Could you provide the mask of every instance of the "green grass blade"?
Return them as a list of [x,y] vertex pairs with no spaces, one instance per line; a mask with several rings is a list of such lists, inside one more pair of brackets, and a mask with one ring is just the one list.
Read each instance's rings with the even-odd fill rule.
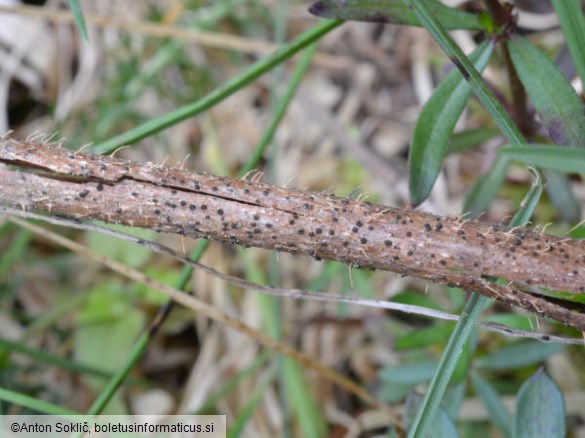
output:
[[[112,378],[108,384],[102,391],[91,407],[91,411],[101,412],[108,402],[113,396],[128,374],[134,365],[142,356],[148,345],[150,337],[148,333],[144,333],[138,339],[126,363]],[[281,120],[285,110],[297,87],[301,77],[309,66],[311,57],[314,52],[314,48],[307,51],[297,66],[283,98],[279,105],[277,113],[274,118],[270,126],[275,128],[277,123]],[[257,165],[265,148],[270,141],[271,135],[265,135],[258,146],[242,168],[239,173],[240,177]],[[193,268],[190,265],[183,268],[176,286],[179,289],[183,289],[191,276]],[[201,240],[191,254],[191,258],[196,261],[200,259],[207,247],[209,242],[206,240]]]
[[554,206],[562,220],[570,222],[579,222],[581,215],[581,206],[579,201],[573,192],[570,181],[566,175],[556,170],[544,169],[543,174],[547,181],[546,190],[549,196],[551,202]]
[[301,59],[297,64],[285,91],[283,96],[277,103],[268,127],[264,132],[257,146],[252,153],[249,160],[242,168],[239,173],[241,177],[246,174],[255,167],[262,157],[265,150],[272,140],[277,128],[282,120],[291,101],[303,77],[310,65],[314,53],[318,45],[314,44],[307,48],[303,54]]
[[467,302],[444,351],[428,390],[412,423],[408,435],[409,438],[421,437],[426,437],[436,417],[439,410],[441,400],[456,366],[459,355],[474,327],[474,322],[488,300],[481,295],[473,294]]
[[95,146],[93,151],[100,154],[109,153],[124,145],[131,144],[196,115],[210,108],[231,95],[276,66],[288,59],[299,51],[318,40],[323,36],[343,23],[339,20],[324,21],[304,32],[292,41],[270,55],[260,60],[198,101],[175,110],[147,122],[133,129]]
[[89,43],[89,38],[82,10],[78,0],[69,0],[69,5],[74,18],[74,20],[79,31],[85,41]]
[[327,436],[327,424],[321,407],[313,396],[314,388],[309,387],[300,365],[288,357],[282,358],[283,364],[284,384],[286,388],[287,396],[291,401],[291,404],[302,431],[301,436],[308,437],[320,437]]
[[[3,253],[0,257],[0,283],[6,284],[6,274],[15,261],[22,257],[28,247],[29,243],[32,239],[32,235],[30,231],[18,229],[9,246],[3,250]],[[5,231],[0,236],[5,237],[3,234],[6,234],[7,229],[2,231]]]
[[580,0],[552,0],[553,6],[558,16],[561,28],[563,32],[570,52],[578,74],[583,84],[585,84],[585,19]]
[[[459,70],[454,69],[437,87],[429,100],[422,109],[414,130],[412,143],[409,154],[409,184],[411,203],[416,206],[423,202],[428,196],[438,176],[447,152],[447,144],[457,121],[464,109],[471,93],[470,85],[463,79]],[[489,61],[493,51],[493,45],[484,41],[470,56],[470,60],[474,62],[478,71],[483,71]]]
[[213,413],[213,410],[216,404],[232,393],[239,384],[249,377],[264,365],[270,357],[269,350],[263,350],[261,354],[255,358],[252,363],[232,377],[216,392],[212,394],[206,399],[205,403],[196,410],[192,415],[209,415]]
[[135,364],[142,356],[150,341],[150,334],[147,332],[141,335],[133,346],[128,359],[123,365],[108,382],[104,388],[92,404],[87,412],[87,415],[96,415],[101,413],[110,401],[122,384],[132,369]]
[[582,173],[585,169],[585,149],[577,148],[564,148],[543,144],[530,144],[525,146],[506,146],[499,149],[497,153],[504,156],[510,160],[515,160],[527,165],[531,165],[558,170],[569,173]]
[[[464,310],[444,351],[437,370],[409,432],[409,437],[423,437],[427,434],[439,408],[439,404],[455,368],[456,362],[464,344],[471,333],[474,322],[488,300],[487,298],[473,294],[466,303]],[[481,76],[433,15],[423,0],[409,0],[419,19],[441,47],[451,59],[470,83],[474,92],[485,107],[508,140],[516,146],[525,143],[524,138],[510,117],[485,83]],[[529,215],[533,202],[525,202],[516,216],[512,219],[512,226],[520,225],[519,220]],[[539,192],[531,190],[528,195],[529,199]],[[502,160],[500,166],[505,165],[505,160]],[[536,184],[541,185],[541,181],[537,180]]]
[[[28,347],[21,342],[14,342],[1,338],[0,339],[0,351],[4,350],[7,351],[19,353],[31,357],[37,363],[43,363],[55,366],[65,370],[96,377],[105,378],[111,378],[111,373],[68,360],[42,351],[33,349]],[[136,379],[132,380],[132,384],[138,384],[145,387],[150,385],[148,381],[142,380],[138,381]]]
[[[432,425],[428,434],[423,435],[427,438],[445,438],[443,437],[455,438],[460,437],[454,423],[443,408],[439,408],[436,416],[433,420]],[[413,392],[411,392],[407,398],[404,410],[404,424],[407,429],[410,427],[414,416],[419,409],[421,404],[421,396]]]
[[467,194],[464,202],[463,211],[468,214],[470,218],[476,218],[486,210],[491,200],[495,198],[501,187],[505,179],[507,170],[509,165],[509,160],[507,156],[498,155],[494,161],[490,170],[486,175],[482,176],[476,180],[472,188]]
[[233,421],[233,423],[228,432],[225,438],[237,438],[243,435],[244,429],[248,423],[255,409],[262,400],[263,394],[274,379],[276,375],[276,368],[272,367],[263,378],[258,385],[256,385],[248,401],[238,412]]
[[[347,0],[342,2],[335,0],[316,0],[310,5],[309,10],[312,14],[325,18],[385,23],[390,23],[414,26],[422,26],[410,7],[407,0]],[[481,30],[482,26],[477,15],[448,7],[436,0],[432,0],[429,6],[437,18],[445,28],[451,30],[458,29]]]
[[585,147],[585,115],[583,103],[575,91],[565,77],[549,58],[539,49],[522,36],[515,36],[509,40],[510,55],[518,75],[543,123],[552,141],[556,144]]
[[80,415],[80,413],[67,409],[61,407],[48,402],[43,401],[33,397],[11,391],[0,387],[0,400],[15,404],[32,410],[44,415],[59,415],[63,416],[70,415]]
[[518,394],[514,427],[514,438],[562,438],[566,437],[565,410],[563,396],[556,384],[546,374],[541,367],[522,387]]
[[529,190],[525,196],[520,207],[515,214],[511,223],[513,225],[523,225],[529,221],[536,206],[542,195],[544,185],[541,179],[542,177],[540,172],[534,172],[535,178]]
[[472,379],[473,385],[476,393],[479,397],[489,414],[490,419],[494,426],[500,430],[506,438],[512,438],[512,432],[513,418],[501,401],[501,399],[495,389],[478,373],[472,373]]

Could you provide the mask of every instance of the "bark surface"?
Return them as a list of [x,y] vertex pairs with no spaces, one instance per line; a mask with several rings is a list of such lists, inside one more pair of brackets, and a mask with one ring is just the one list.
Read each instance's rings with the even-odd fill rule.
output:
[[[361,268],[386,270],[439,283],[461,287],[585,330],[585,315],[578,304],[527,292],[526,287],[534,286],[567,291],[578,294],[585,293],[585,241],[551,236],[525,228],[510,229],[504,226],[431,215],[412,210],[405,210],[322,194],[304,192],[250,181],[189,172],[178,168],[131,162],[117,158],[80,153],[53,146],[0,138],[0,161],[11,166],[0,169],[0,205],[32,211],[78,218],[94,219],[228,243],[303,254],[318,258],[335,260]],[[491,283],[485,277],[496,277],[509,281],[506,286]]]

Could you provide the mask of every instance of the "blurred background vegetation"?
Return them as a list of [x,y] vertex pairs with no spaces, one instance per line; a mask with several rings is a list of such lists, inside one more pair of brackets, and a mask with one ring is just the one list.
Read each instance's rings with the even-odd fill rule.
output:
[[[366,404],[297,364],[263,348],[245,336],[176,306],[134,364],[129,354],[166,299],[157,292],[131,282],[5,221],[0,227],[0,413],[52,412],[34,400],[83,413],[90,410],[113,374],[128,364],[132,370],[103,412],[119,414],[226,413],[231,436],[392,436],[387,412]],[[2,0],[0,4],[0,130],[20,139],[37,134],[53,134],[69,148],[91,147],[208,95],[280,44],[315,26],[319,20],[307,12],[307,0],[158,0],[81,2],[90,40],[84,42],[71,18],[68,2]],[[425,102],[452,67],[425,29],[404,26],[348,22],[322,37],[298,88],[255,170],[272,183],[401,206],[409,205],[408,155],[412,132]],[[243,291],[201,272],[194,272],[186,286],[199,298],[289,344],[353,380],[401,414],[407,396],[430,380],[454,324],[357,306],[268,298],[250,290]],[[511,436],[510,417],[520,386],[543,365],[564,394],[571,436],[585,436],[584,358],[582,348],[512,339],[478,329],[465,348],[443,405],[462,437]],[[261,142],[303,55],[298,55],[197,116],[186,119],[117,152],[118,156],[236,177]],[[383,299],[460,313],[465,299],[461,291],[387,273],[354,270],[335,262],[319,262],[303,257],[209,243],[200,260],[218,270],[266,284]],[[503,141],[488,114],[473,97],[458,122],[441,172],[422,209],[440,215],[458,215],[473,181],[488,171]],[[177,285],[182,268],[177,262],[104,235],[54,227],[56,231],[167,284]],[[576,75],[554,10],[548,1],[516,1],[521,31],[548,54],[571,81]],[[482,220],[500,223],[516,211],[531,181],[530,171],[515,164]],[[579,336],[575,331],[492,303],[482,318],[521,329]],[[547,233],[563,234],[577,223],[564,219],[546,196],[535,211],[532,222],[547,227]],[[496,53],[484,75],[504,101],[510,96],[504,60]],[[189,253],[198,242],[143,230],[126,230]],[[478,46],[480,32],[456,31],[452,35],[467,54]],[[497,414],[481,396],[494,390],[506,407]],[[570,182],[579,206],[583,206],[585,192],[581,179],[575,175]],[[484,7],[481,1],[446,1],[472,12]],[[583,237],[585,227],[575,227],[571,236]]]

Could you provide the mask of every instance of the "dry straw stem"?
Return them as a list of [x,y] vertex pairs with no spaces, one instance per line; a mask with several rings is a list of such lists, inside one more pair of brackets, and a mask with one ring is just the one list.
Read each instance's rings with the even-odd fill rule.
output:
[[[266,41],[252,40],[236,35],[191,29],[186,27],[146,21],[119,19],[110,15],[97,15],[89,13],[84,13],[84,19],[86,23],[100,27],[120,29],[135,33],[139,33],[149,36],[161,38],[171,38],[200,44],[204,46],[238,51],[243,53],[262,54],[267,54],[277,49],[277,45]],[[53,22],[74,24],[75,20],[70,11],[31,6],[22,6],[14,7],[0,6],[0,13],[44,18]],[[350,67],[350,60],[324,53],[315,53],[315,64],[322,67],[341,70]]]
[[[93,223],[77,219],[43,215],[11,208],[0,205],[0,212],[9,215],[9,220],[15,221],[18,225],[26,226],[26,222],[19,221],[13,216],[39,220],[59,226],[97,232],[144,247],[155,253],[171,257],[183,263],[205,272],[242,289],[252,290],[277,297],[328,302],[344,303],[356,306],[364,306],[416,315],[429,318],[456,321],[460,318],[457,315],[425,307],[384,300],[368,299],[353,295],[343,295],[297,289],[291,289],[265,285],[251,282],[238,277],[225,274],[191,259],[167,246],[152,241],[141,239],[132,235]],[[519,330],[497,323],[486,321],[478,321],[477,325],[489,331],[502,334],[506,336],[527,338],[547,342],[580,345],[585,345],[585,340],[576,338],[556,336],[540,332]],[[48,235],[46,230],[36,227],[32,232],[51,239],[53,234]]]
[[83,246],[69,239],[17,218],[12,217],[11,221],[28,230],[43,236],[66,248],[81,254],[100,263],[123,276],[157,290],[174,301],[182,305],[253,339],[262,345],[279,352],[295,360],[305,367],[315,370],[320,375],[360,398],[369,404],[383,409],[395,424],[400,424],[400,418],[392,409],[377,400],[357,384],[342,375],[289,346],[268,336],[193,296],[159,282],[132,268],[94,252]]
[[[563,290],[578,294],[585,293],[585,241],[544,235],[525,228],[511,229],[503,226],[434,216],[416,211],[376,205],[324,194],[309,193],[249,181],[188,172],[178,168],[125,161],[117,158],[86,154],[44,144],[7,139],[0,139],[0,161],[12,165],[12,169],[0,169],[0,204],[9,207],[72,217],[94,219],[229,243],[304,254],[318,258],[336,260],[359,268],[380,269],[474,291],[504,303],[516,306],[585,331],[585,317],[581,305],[526,291],[528,285]],[[483,277],[495,277],[507,280],[509,285],[494,284]]]

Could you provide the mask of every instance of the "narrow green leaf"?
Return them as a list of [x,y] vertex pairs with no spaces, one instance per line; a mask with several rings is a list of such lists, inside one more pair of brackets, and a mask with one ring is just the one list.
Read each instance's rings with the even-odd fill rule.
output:
[[529,190],[525,196],[519,208],[513,217],[513,222],[519,224],[524,224],[528,222],[542,195],[543,189],[543,185],[540,172],[534,172],[534,180]]
[[450,137],[448,147],[448,153],[457,153],[472,149],[485,142],[499,135],[500,131],[494,127],[482,126],[480,127],[466,130],[455,133]]
[[585,117],[584,106],[581,100],[564,76],[548,57],[539,49],[522,36],[515,36],[509,40],[509,48],[511,57],[519,77],[522,82],[552,141],[556,144],[585,147]]
[[[407,0],[347,0],[343,1],[333,0],[316,0],[309,6],[309,12],[319,17],[371,22],[400,24],[414,26],[422,26],[410,7]],[[446,6],[437,0],[431,0],[429,6],[437,18],[446,29],[460,29],[479,30],[483,28],[478,16]]]
[[585,84],[585,19],[580,0],[552,0],[552,4],[558,16],[561,28],[564,34],[570,52],[577,71],[583,84]]
[[541,368],[522,386],[518,394],[514,427],[514,438],[565,438],[565,412],[563,396],[555,383]]
[[[454,69],[443,80],[423,108],[418,119],[414,130],[412,143],[409,155],[409,186],[412,205],[416,206],[423,202],[428,196],[434,184],[442,166],[447,149],[447,144],[457,121],[464,109],[471,93],[471,87],[464,79],[458,69]],[[470,55],[470,59],[480,73],[486,67],[493,51],[493,45],[484,42]]]
[[524,146],[506,146],[499,149],[498,154],[506,156],[507,159],[516,160],[524,164],[559,170],[568,173],[582,173],[585,169],[585,149],[577,148],[565,148],[543,144],[531,144]]
[[251,82],[291,57],[296,53],[319,39],[332,30],[341,25],[343,21],[327,20],[304,32],[290,42],[284,45],[270,55],[261,59],[201,99],[156,118],[95,146],[92,151],[99,154],[110,153],[122,146],[134,143],[144,138],[159,132],[188,118],[196,115],[210,108],[244,87]]
[[476,350],[477,344],[477,329],[472,330],[471,334],[463,346],[460,354],[459,354],[457,362],[452,374],[451,379],[451,383],[457,384],[465,381],[467,377],[471,363],[473,357]]
[[301,436],[314,437],[327,436],[327,426],[321,409],[312,394],[312,390],[306,380],[305,375],[299,364],[288,358],[283,358],[283,372],[284,376],[283,381],[294,412],[300,425],[302,432]]
[[[474,327],[474,322],[488,300],[488,298],[478,294],[472,294],[466,304],[445,349],[432,379],[425,397],[421,403],[420,409],[415,409],[416,417],[412,416],[405,418],[405,423],[410,425],[408,437],[411,438],[422,436],[426,437],[430,430],[435,429],[433,422],[440,411],[440,403],[458,361],[458,357],[464,346]],[[456,436],[447,434],[442,436]]]
[[462,405],[465,398],[466,390],[466,380],[460,383],[452,386],[446,391],[442,405],[446,413],[452,420],[456,420],[457,417]]
[[79,31],[85,41],[89,43],[89,38],[82,10],[78,0],[69,0],[69,5],[74,18],[74,20]]
[[477,394],[488,412],[492,423],[508,438],[512,438],[512,429],[513,419],[511,415],[503,404],[497,392],[482,376],[477,373],[473,373],[472,378],[473,385]]
[[464,204],[463,211],[468,214],[468,218],[476,218],[486,210],[492,200],[498,193],[505,179],[509,163],[508,157],[499,154],[494,161],[490,170],[487,174],[477,179],[472,188],[467,195]]
[[394,349],[397,351],[420,348],[446,341],[453,329],[454,324],[445,324],[438,326],[434,326],[415,330],[397,338],[394,344]]
[[435,372],[437,366],[437,362],[427,361],[409,364],[385,367],[378,375],[383,382],[404,385],[409,385],[413,386],[430,380]]
[[59,415],[63,416],[74,415],[80,415],[80,413],[69,409],[64,408],[52,403],[41,400],[37,397],[33,397],[1,387],[0,388],[0,400],[30,409],[40,414],[47,415]]
[[[459,436],[454,424],[443,408],[439,408],[435,416],[432,420],[431,426],[428,433],[424,437],[431,438],[442,438],[446,437],[455,438]],[[421,406],[422,400],[421,396],[411,392],[407,398],[404,410],[404,423],[407,430],[411,428],[414,419]]]
[[[462,348],[473,329],[473,325],[482,309],[489,300],[485,297],[473,293],[467,301],[460,318],[448,343],[442,355],[436,371],[410,429],[408,434],[408,438],[426,437],[439,408],[439,405],[452,374]],[[515,145],[526,143],[523,136],[499,101],[474,67],[433,14],[424,0],[408,0],[417,17],[437,42],[447,55],[456,61],[457,65],[471,85],[474,92],[491,115],[498,126],[509,141]],[[513,218],[512,225],[520,225]]]
[[473,91],[497,124],[510,143],[515,144],[525,143],[524,137],[491,89],[460,48],[451,37],[447,31],[437,19],[434,13],[428,6],[429,0],[409,0],[409,3],[412,7],[417,17],[450,59],[454,60],[458,69],[460,70],[472,87]]
[[264,375],[259,384],[256,384],[248,400],[235,416],[232,422],[232,424],[227,434],[226,438],[236,438],[242,436],[246,425],[248,425],[255,410],[261,401],[264,394],[265,394],[266,390],[275,378],[276,374],[275,367],[273,367]]
[[543,343],[536,341],[524,341],[517,342],[501,348],[493,353],[479,358],[474,363],[477,369],[486,370],[506,370],[519,368],[530,365],[536,364],[541,362],[550,356],[566,348],[565,344]]
[[573,192],[569,179],[565,174],[556,170],[548,169],[544,169],[543,172],[547,182],[546,187],[547,192],[551,201],[558,213],[561,219],[570,222],[579,222],[581,215],[581,204]]
[[381,382],[379,386],[376,389],[376,398],[381,401],[385,403],[393,404],[404,400],[413,389],[413,385],[403,385],[392,383]]

